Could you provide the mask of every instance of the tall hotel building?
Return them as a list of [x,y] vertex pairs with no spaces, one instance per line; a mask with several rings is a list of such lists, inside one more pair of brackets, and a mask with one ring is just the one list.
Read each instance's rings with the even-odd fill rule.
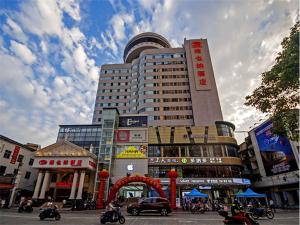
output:
[[[92,124],[80,125],[61,125],[58,133],[57,142],[37,152],[34,167],[39,169],[39,176],[34,195],[43,198],[50,192],[56,199],[75,198],[79,199],[91,195],[96,198],[100,182],[98,174],[102,169],[108,170],[109,176],[105,193],[106,197],[112,185],[117,185],[119,180],[129,175],[149,176],[159,180],[168,196],[169,180],[167,174],[173,168],[178,172],[177,185],[177,197],[181,198],[195,187],[201,189],[213,199],[223,198],[225,202],[229,202],[235,192],[246,186],[250,185],[249,180],[241,178],[242,162],[237,154],[238,146],[233,135],[234,125],[223,120],[218,94],[208,47],[207,39],[184,40],[182,48],[172,48],[166,38],[154,33],[142,33],[132,38],[125,47],[123,59],[123,64],[102,65],[100,75]],[[141,183],[134,183],[134,185],[127,184],[120,189],[120,194],[126,197],[132,196],[136,197],[157,194]],[[80,179],[80,185],[76,193],[76,183]],[[61,157],[66,157],[62,164]],[[54,181],[49,185],[49,179]],[[38,193],[41,185],[41,194]],[[55,163],[57,170],[53,169]]]
[[204,126],[208,124],[212,124],[223,119],[220,105],[211,61],[207,41],[206,39],[196,40],[184,40],[184,44],[182,48],[172,48],[169,42],[163,37],[154,33],[142,33],[132,38],[125,47],[123,59],[124,59],[124,64],[111,64],[102,66],[99,82],[93,119],[93,124],[97,124],[101,123],[102,115],[102,109],[108,107],[114,107],[118,109],[121,114],[137,114],[144,113],[148,115],[148,121],[150,126]]

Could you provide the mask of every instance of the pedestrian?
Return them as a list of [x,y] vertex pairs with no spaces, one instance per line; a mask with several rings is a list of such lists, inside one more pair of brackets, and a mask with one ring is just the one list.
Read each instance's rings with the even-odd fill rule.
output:
[[274,202],[271,198],[269,201],[270,210],[271,209],[275,214],[276,212]]

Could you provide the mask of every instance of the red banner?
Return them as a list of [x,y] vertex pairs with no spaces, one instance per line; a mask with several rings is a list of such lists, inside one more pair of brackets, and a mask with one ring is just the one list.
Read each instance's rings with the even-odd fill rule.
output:
[[14,149],[10,163],[13,164],[15,164],[17,160],[18,155],[20,151],[20,146],[15,146],[15,149]]

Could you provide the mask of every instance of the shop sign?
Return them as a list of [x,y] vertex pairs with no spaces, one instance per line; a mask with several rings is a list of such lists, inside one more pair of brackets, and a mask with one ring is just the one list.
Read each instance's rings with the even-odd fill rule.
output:
[[13,164],[15,164],[17,160],[17,158],[19,154],[20,150],[20,146],[15,146],[15,149],[14,149],[10,163]]
[[123,151],[116,155],[116,158],[146,158],[147,151],[147,147],[146,145],[143,145],[139,146],[124,146],[125,149]]
[[194,75],[195,81],[196,90],[210,90],[211,88],[211,86],[209,78],[206,72],[207,72],[205,66],[204,61],[203,46],[203,42],[200,40],[195,40],[190,42],[190,46],[192,61]]
[[174,158],[164,157],[149,157],[148,162],[149,160],[149,164],[172,164],[170,165],[179,164],[194,164],[198,165],[203,164],[222,164],[223,162],[223,158],[219,157],[178,157]]
[[36,168],[86,168],[95,169],[96,167],[96,163],[92,161],[88,158],[78,157],[57,158],[49,157],[37,157],[34,161],[33,167]]
[[146,116],[120,116],[119,119],[119,127],[147,127],[148,117]]
[[211,190],[212,187],[210,186],[199,186],[199,189],[202,190]]
[[147,130],[116,130],[115,133],[115,142],[120,143],[142,143],[147,142]]
[[[192,185],[203,185],[200,187],[205,187],[201,189],[208,189],[212,187],[210,186],[217,185],[250,185],[251,183],[249,179],[235,178],[177,178],[176,182],[180,185],[186,184],[187,185],[191,184]],[[168,179],[161,178],[161,183],[166,184],[169,182]],[[239,181],[240,179],[241,181],[241,182]]]

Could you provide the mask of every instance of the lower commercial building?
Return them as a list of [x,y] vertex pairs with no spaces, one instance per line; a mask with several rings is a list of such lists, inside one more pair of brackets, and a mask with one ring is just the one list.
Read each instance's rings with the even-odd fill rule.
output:
[[[233,135],[235,125],[224,121],[219,121],[209,126],[171,126],[149,127],[147,121],[147,115],[119,115],[116,108],[102,110],[102,125],[66,125],[60,126],[57,143],[49,146],[37,152],[34,167],[40,170],[33,198],[45,198],[49,195],[58,199],[80,199],[90,197],[97,198],[100,179],[94,175],[104,169],[110,173],[105,191],[107,197],[110,188],[119,180],[127,176],[144,176],[154,178],[160,182],[167,196],[169,195],[169,179],[166,174],[174,168],[178,173],[177,184],[177,198],[182,198],[185,194],[195,188],[201,189],[210,196],[210,199],[222,199],[226,203],[231,202],[236,192],[250,185],[250,180],[242,177],[242,162],[238,155],[238,146]],[[125,197],[138,197],[157,194],[152,188],[141,182],[134,182],[121,187],[119,193]],[[89,145],[84,143],[94,137],[93,141],[97,142],[99,146],[87,150]],[[90,128],[95,129],[95,136],[91,134]],[[85,176],[79,180],[78,176]],[[81,164],[77,165],[79,159]],[[65,160],[69,161],[64,165]]]
[[0,135],[0,199],[6,201],[6,205],[12,204],[16,201],[20,200],[21,196],[31,196],[33,193],[34,186],[37,174],[37,170],[33,169],[32,166],[34,162],[34,155],[36,150],[39,149],[39,146],[34,144],[27,144],[25,145],[20,143],[5,136]]
[[267,194],[268,198],[272,198],[277,207],[299,207],[299,144],[288,139],[287,137],[274,135],[272,133],[272,123],[269,119],[249,132],[249,136],[245,140],[245,142],[240,145],[239,153],[245,167],[244,176],[251,179],[253,188],[258,192]]

